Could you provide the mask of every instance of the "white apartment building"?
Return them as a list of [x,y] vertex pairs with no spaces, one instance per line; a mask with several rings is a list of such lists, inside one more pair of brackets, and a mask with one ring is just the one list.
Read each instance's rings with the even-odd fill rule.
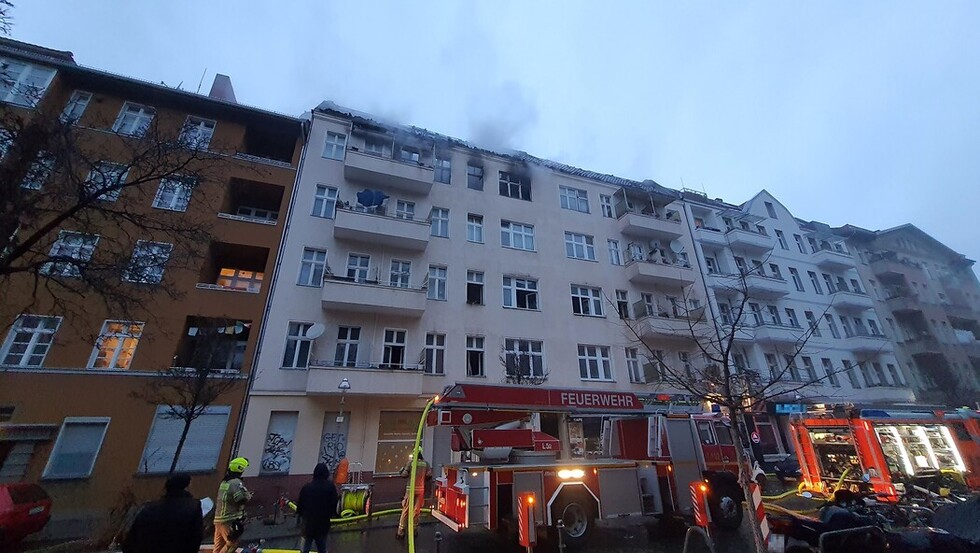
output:
[[[768,192],[763,191],[742,205],[733,205],[684,190],[684,215],[694,223],[696,262],[703,273],[713,317],[730,325],[740,293],[746,293],[749,308],[740,322],[745,330],[736,334],[741,345],[732,358],[737,367],[757,370],[765,383],[778,376],[790,390],[809,380],[816,383],[780,398],[786,406],[823,403],[892,404],[914,401],[903,367],[896,358],[892,339],[875,315],[874,302],[857,270],[857,260],[848,250],[843,239],[824,224],[798,220]],[[781,439],[777,430],[786,423],[786,416],[775,416],[782,410],[775,401],[768,414],[756,414],[755,425],[761,437],[761,453],[769,460],[787,452],[787,442]],[[746,274],[744,287],[733,275]],[[802,340],[807,342],[795,357]]]
[[[307,148],[290,210],[278,270],[272,288],[238,453],[252,459],[250,486],[269,493],[298,488],[320,459],[333,463],[345,456],[367,481],[374,481],[379,500],[398,498],[404,481],[390,478],[405,463],[424,401],[456,382],[628,391],[654,397],[666,391],[656,385],[660,370],[619,317],[637,322],[644,341],[678,363],[694,361],[685,314],[703,307],[705,285],[687,257],[695,247],[679,194],[650,181],[638,182],[582,170],[520,154],[496,154],[420,129],[384,124],[325,102],[313,112]],[[437,464],[448,459],[449,434],[427,433],[425,448]],[[565,421],[541,416],[541,430],[565,437]],[[586,439],[598,439],[602,421],[585,418],[581,422]]]

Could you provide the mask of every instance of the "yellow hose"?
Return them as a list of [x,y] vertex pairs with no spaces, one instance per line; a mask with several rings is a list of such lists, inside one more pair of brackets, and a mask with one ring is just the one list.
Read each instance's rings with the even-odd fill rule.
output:
[[782,499],[791,495],[795,495],[799,492],[796,490],[791,490],[782,494],[774,496],[767,496],[763,495],[762,498],[766,500],[775,501]]
[[[378,517],[401,513],[401,509],[399,508],[374,512],[370,514],[364,514],[340,518],[338,519],[331,519],[331,523],[347,523],[365,519]],[[291,501],[287,501],[286,504],[290,509],[296,510],[296,504]],[[424,508],[420,512],[426,513],[430,513],[432,509]]]

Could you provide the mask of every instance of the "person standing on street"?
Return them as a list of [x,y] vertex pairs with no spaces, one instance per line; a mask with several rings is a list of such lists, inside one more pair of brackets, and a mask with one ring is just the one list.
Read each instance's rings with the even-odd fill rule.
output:
[[194,499],[186,489],[191,481],[189,476],[182,474],[174,474],[167,479],[165,485],[165,493],[162,499],[146,504],[136,516],[122,545],[122,553],[198,553],[203,538],[203,522],[200,502]]
[[241,479],[243,473],[250,464],[246,458],[240,457],[232,460],[229,464],[228,469],[218,490],[214,522],[215,531],[213,553],[232,553],[236,551],[238,540],[244,531],[245,525],[245,505],[251,499],[252,495],[244,485]]
[[[416,477],[414,482],[409,481],[407,485],[405,494],[402,503],[402,510],[396,535],[396,539],[404,539],[406,530],[409,512],[409,500],[410,494],[415,493],[414,504],[414,526],[413,531],[417,531],[422,505],[424,500],[425,488],[425,482],[430,476],[430,469],[419,450],[416,469]],[[410,478],[412,465],[412,458],[400,471],[399,475],[403,477]]]
[[330,479],[330,470],[326,463],[321,462],[315,466],[312,481],[308,483],[301,489],[297,503],[296,512],[302,523],[303,529],[301,553],[310,553],[311,546],[315,543],[317,553],[326,553],[326,543],[331,524],[331,519],[337,517],[338,494],[335,485]]

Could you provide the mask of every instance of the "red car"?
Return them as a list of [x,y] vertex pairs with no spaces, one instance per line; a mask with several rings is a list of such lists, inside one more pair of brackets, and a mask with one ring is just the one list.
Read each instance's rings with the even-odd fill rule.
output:
[[0,546],[18,543],[27,536],[42,530],[50,519],[51,515],[52,502],[50,497],[39,485],[27,483],[0,484]]

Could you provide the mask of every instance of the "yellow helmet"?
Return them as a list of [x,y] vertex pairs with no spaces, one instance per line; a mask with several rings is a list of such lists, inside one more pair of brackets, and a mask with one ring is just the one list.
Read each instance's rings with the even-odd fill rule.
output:
[[229,472],[242,473],[246,470],[249,465],[248,459],[243,457],[239,457],[230,461],[228,468]]

